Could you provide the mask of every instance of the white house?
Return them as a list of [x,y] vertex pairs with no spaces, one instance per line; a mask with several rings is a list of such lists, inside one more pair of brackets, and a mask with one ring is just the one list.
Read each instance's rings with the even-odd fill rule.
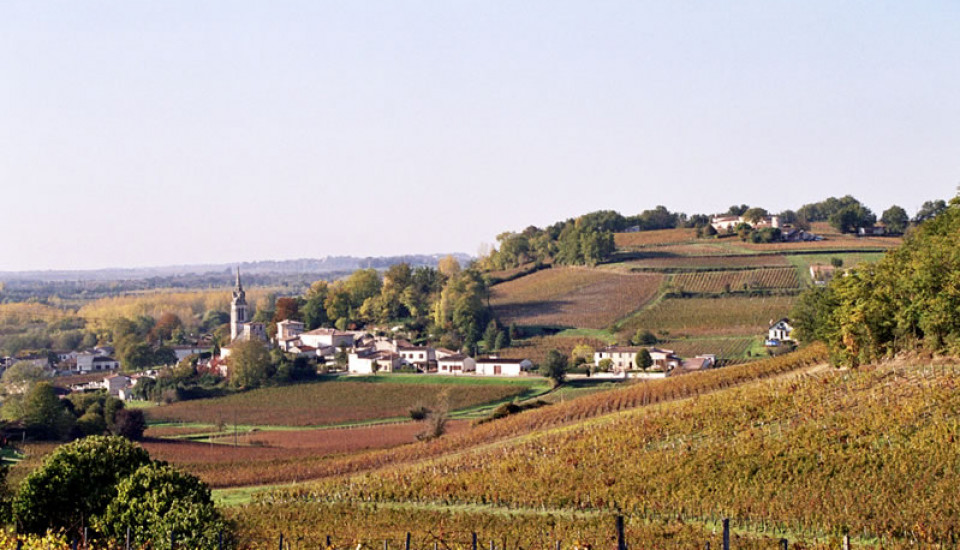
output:
[[198,345],[177,345],[171,347],[175,354],[178,362],[191,355],[199,355],[204,352],[209,351],[210,348],[204,348]]
[[636,368],[635,359],[637,353],[645,348],[649,352],[654,366],[664,370],[670,370],[680,365],[681,361],[672,350],[665,350],[654,347],[632,346],[609,346],[596,351],[594,355],[594,364],[599,365],[600,361],[607,359],[612,360],[612,371],[619,372]]
[[767,345],[776,346],[783,342],[792,341],[791,335],[794,328],[789,324],[789,319],[784,318],[771,324],[768,331]]
[[463,354],[456,354],[452,355],[447,355],[437,360],[437,374],[452,374],[475,373],[477,368],[476,364],[476,360]]
[[278,341],[291,338],[298,336],[304,332],[305,326],[303,322],[287,319],[277,322],[277,330],[276,337]]
[[476,374],[483,376],[520,376],[522,372],[533,368],[533,363],[528,359],[513,359],[493,357],[475,359],[475,364]]
[[357,334],[354,332],[345,331],[329,328],[319,328],[311,331],[301,333],[299,337],[302,343],[309,346],[317,348],[327,346],[331,346],[340,348],[345,347],[353,347]]
[[748,220],[742,216],[737,216],[723,215],[721,216],[713,216],[711,219],[711,224],[718,233],[722,233],[734,229],[741,224],[745,223],[756,229],[767,228],[765,227],[777,228],[781,227],[780,217],[775,215],[767,216],[755,221]]
[[435,350],[430,347],[424,347],[411,346],[407,347],[400,347],[396,350],[404,363],[415,366],[426,371],[431,364],[436,362]]
[[77,355],[76,361],[75,372],[80,373],[88,373],[115,370],[120,368],[120,362],[111,357],[87,352],[84,352]]
[[357,374],[373,374],[377,372],[392,372],[401,366],[401,360],[399,355],[395,353],[387,351],[379,351],[372,349],[359,350],[348,355],[348,371]]
[[132,386],[132,381],[131,377],[124,375],[119,374],[107,377],[102,382],[102,387],[107,390],[109,394],[115,397],[119,397],[121,390],[128,388]]

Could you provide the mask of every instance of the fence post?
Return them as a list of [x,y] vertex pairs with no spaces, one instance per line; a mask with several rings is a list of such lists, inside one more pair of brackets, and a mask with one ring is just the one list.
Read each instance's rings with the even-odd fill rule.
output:
[[626,550],[627,546],[626,545],[624,529],[624,520],[623,516],[617,515],[616,520],[617,548],[619,550]]
[[722,550],[730,550],[730,519],[725,517],[722,521],[723,532],[722,545]]
[[283,547],[284,537],[282,533],[279,536],[279,550],[283,550]]
[[555,550],[561,550],[561,541],[557,540],[559,541],[556,541]]
[[477,533],[473,532],[475,533],[472,533],[472,540],[471,549],[474,550],[478,550],[478,540]]
[[23,546],[23,541],[21,540],[19,540],[17,541],[16,550],[22,550]]
[[788,550],[788,540],[785,538],[781,538],[780,541],[780,550]]
[[389,550],[388,547],[388,541],[384,539],[383,550]]
[[130,550],[131,548],[131,528],[128,526],[126,530],[125,545],[125,550]]
[[223,550],[223,532],[219,530],[218,535],[218,550]]
[[843,538],[843,550],[850,550],[850,539],[849,534],[845,534]]
[[411,535],[408,531],[406,534],[405,541],[405,550],[410,550],[411,542]]
[[331,546],[331,537],[330,535],[326,535],[326,544],[325,548],[329,549]]
[[710,550],[711,546],[709,541],[708,540],[705,544],[705,549],[703,550]]
[[72,543],[72,547],[71,550],[78,550],[78,548],[79,544],[78,539],[73,539]]
[[173,550],[176,546],[176,534],[175,530],[171,530],[170,537],[170,546],[171,550]]

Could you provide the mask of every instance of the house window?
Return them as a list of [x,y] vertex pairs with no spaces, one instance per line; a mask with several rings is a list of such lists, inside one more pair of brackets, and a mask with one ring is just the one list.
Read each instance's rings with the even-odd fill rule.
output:
[[502,367],[499,365],[495,365],[494,368],[494,374],[497,375],[502,374]]

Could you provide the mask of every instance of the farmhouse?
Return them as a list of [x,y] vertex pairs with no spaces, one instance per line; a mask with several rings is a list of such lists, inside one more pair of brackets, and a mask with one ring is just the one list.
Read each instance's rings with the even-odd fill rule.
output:
[[780,217],[775,215],[770,216],[766,216],[755,221],[748,220],[742,216],[734,216],[724,215],[722,216],[713,216],[711,219],[711,224],[718,233],[728,232],[733,230],[741,224],[747,224],[756,229],[767,228],[781,228]]
[[299,338],[302,343],[316,348],[323,347],[349,348],[354,346],[357,335],[357,333],[348,331],[342,331],[330,328],[319,328],[311,331],[300,333]]
[[610,346],[596,351],[594,355],[594,363],[598,365],[603,359],[611,359],[614,372],[621,372],[636,368],[635,361],[636,354],[645,348],[649,352],[654,366],[664,371],[673,369],[681,364],[680,358],[676,356],[672,350],[665,350],[654,347],[632,346]]
[[205,348],[198,345],[176,345],[171,347],[175,354],[178,362],[191,355],[199,355],[209,350],[209,348]]
[[277,322],[277,330],[276,337],[278,341],[294,338],[298,336],[304,332],[305,326],[303,322],[287,319]]
[[789,323],[789,319],[784,318],[774,323],[772,323],[768,331],[768,338],[765,345],[772,346],[777,346],[784,342],[793,341],[791,336],[793,328]]
[[475,364],[476,374],[484,376],[520,376],[523,371],[532,370],[533,364],[529,359],[512,359],[493,357],[475,359]]
[[120,363],[114,358],[87,352],[77,354],[75,370],[76,373],[88,373],[115,370],[120,368]]
[[373,374],[377,372],[392,372],[402,365],[401,359],[399,355],[392,352],[369,349],[352,352],[348,356],[348,368],[349,372],[359,374]]
[[431,365],[436,363],[436,359],[435,350],[430,347],[420,347],[410,346],[408,347],[398,347],[397,352],[405,364],[412,365],[424,371],[428,370]]
[[454,354],[438,359],[437,364],[437,374],[452,374],[475,373],[477,368],[476,364],[476,360],[463,354]]

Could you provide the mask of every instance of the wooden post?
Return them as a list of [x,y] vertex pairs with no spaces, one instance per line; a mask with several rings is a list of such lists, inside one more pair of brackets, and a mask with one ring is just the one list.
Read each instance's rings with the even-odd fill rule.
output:
[[19,540],[17,541],[16,550],[22,550],[23,546],[23,541],[21,540]]
[[478,537],[476,532],[472,533],[472,540],[471,549],[474,550],[478,550]]
[[410,550],[411,542],[411,535],[408,531],[406,534],[405,541],[405,550]]
[[326,535],[326,544],[325,548],[329,549],[331,546],[331,537],[330,535]]
[[282,533],[279,536],[279,550],[283,550],[284,544],[284,537]]
[[842,546],[843,550],[850,550],[850,539],[849,534],[845,534],[843,538],[843,544]]
[[170,546],[171,550],[173,550],[176,546],[176,534],[175,530],[171,530],[170,537]]
[[438,543],[436,540],[433,545],[433,550],[438,550]]
[[128,526],[126,530],[125,546],[125,550],[131,550],[131,528]]
[[223,532],[219,530],[218,535],[218,550],[223,550]]
[[624,520],[623,516],[617,516],[616,519],[617,548],[619,550],[626,550],[627,546],[626,545],[624,529]]
[[705,544],[705,549],[703,550],[710,550],[711,546],[709,541],[708,540]]
[[388,545],[388,541],[384,539],[383,550],[389,550]]
[[495,550],[495,545],[493,540],[490,540],[489,545],[489,550]]
[[780,550],[788,550],[788,540],[785,538],[781,538],[780,541]]
[[730,519],[725,517],[722,521],[723,532],[722,545],[722,550],[730,550]]
[[561,543],[558,539],[558,541],[556,541],[555,550],[561,550]]
[[76,538],[72,541],[72,545],[71,550],[78,550],[79,542]]

